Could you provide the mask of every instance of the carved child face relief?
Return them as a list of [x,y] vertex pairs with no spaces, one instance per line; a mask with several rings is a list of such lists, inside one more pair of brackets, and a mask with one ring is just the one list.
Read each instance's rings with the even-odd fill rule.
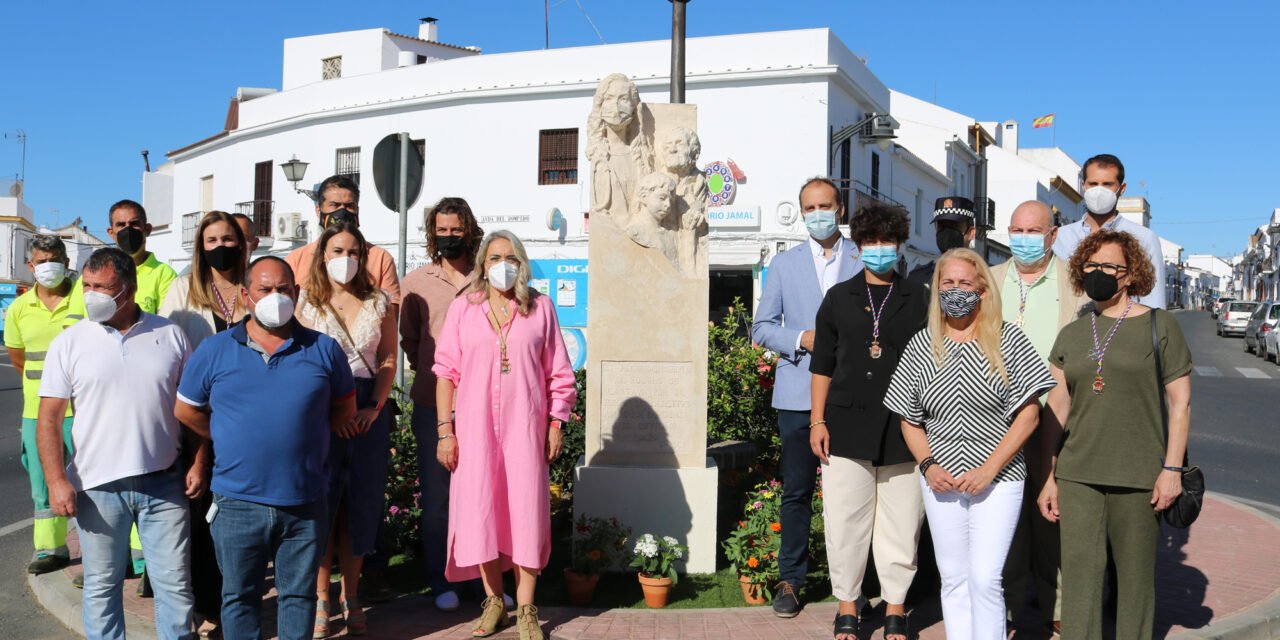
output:
[[604,90],[600,106],[600,118],[611,127],[623,127],[629,125],[635,115],[636,105],[631,102],[628,83],[620,79],[614,79]]
[[652,174],[641,181],[639,188],[639,200],[641,208],[655,221],[661,223],[669,216],[673,208],[673,184],[663,176],[659,174]]

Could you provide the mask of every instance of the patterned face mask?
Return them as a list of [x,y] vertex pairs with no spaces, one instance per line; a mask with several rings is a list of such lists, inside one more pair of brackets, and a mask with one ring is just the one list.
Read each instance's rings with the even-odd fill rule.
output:
[[964,290],[957,287],[940,291],[939,295],[943,312],[948,316],[954,318],[962,318],[971,314],[978,305],[981,299],[981,292]]

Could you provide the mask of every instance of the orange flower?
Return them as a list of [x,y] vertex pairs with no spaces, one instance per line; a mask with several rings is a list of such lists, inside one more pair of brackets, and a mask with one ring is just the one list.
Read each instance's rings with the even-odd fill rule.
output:
[[777,533],[781,531],[781,527],[780,522],[773,522],[770,526],[771,531]]
[[601,556],[601,552],[598,550],[593,550],[588,553],[588,558],[592,561],[596,561],[600,560]]
[[748,567],[752,568],[756,568],[759,564],[759,560],[755,557],[750,557],[747,562]]
[[745,521],[740,520],[738,524],[738,527],[741,528],[745,526]]

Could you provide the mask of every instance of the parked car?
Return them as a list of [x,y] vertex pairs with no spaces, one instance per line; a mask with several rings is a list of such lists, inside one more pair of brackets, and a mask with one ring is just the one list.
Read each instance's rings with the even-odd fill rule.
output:
[[1224,305],[1237,299],[1233,297],[1221,297],[1216,300],[1210,310],[1213,318],[1218,318]]
[[1247,326],[1252,315],[1259,303],[1253,302],[1228,302],[1217,316],[1217,335],[1224,336],[1233,334],[1244,335]]
[[1272,330],[1265,332],[1263,339],[1263,357],[1273,361],[1280,366],[1280,327],[1276,326],[1276,323],[1280,322],[1280,304],[1272,306],[1268,314],[1271,320],[1272,326]]
[[1263,341],[1266,334],[1276,329],[1277,320],[1280,316],[1273,315],[1272,310],[1280,305],[1277,301],[1265,301],[1257,304],[1250,316],[1244,332],[1245,351],[1265,358],[1265,345]]
[[1276,332],[1276,321],[1280,321],[1280,301],[1260,302],[1249,316],[1249,324],[1244,326],[1244,351],[1249,352],[1249,344],[1253,345],[1253,354],[1265,360],[1270,360],[1275,357],[1276,352],[1271,349],[1267,349],[1266,336]]

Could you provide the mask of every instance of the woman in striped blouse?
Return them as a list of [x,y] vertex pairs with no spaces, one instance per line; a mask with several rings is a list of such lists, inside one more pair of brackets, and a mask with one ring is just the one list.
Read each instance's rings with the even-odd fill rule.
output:
[[942,581],[943,616],[947,637],[980,640],[1004,640],[1005,618],[1001,574],[1017,522],[1027,471],[1021,449],[1038,422],[1038,396],[1055,384],[1029,340],[1015,325],[1002,322],[998,288],[981,258],[969,249],[953,249],[941,256],[932,281],[928,326],[909,341],[889,386],[884,405],[901,416],[904,439],[920,466],[925,506]]

